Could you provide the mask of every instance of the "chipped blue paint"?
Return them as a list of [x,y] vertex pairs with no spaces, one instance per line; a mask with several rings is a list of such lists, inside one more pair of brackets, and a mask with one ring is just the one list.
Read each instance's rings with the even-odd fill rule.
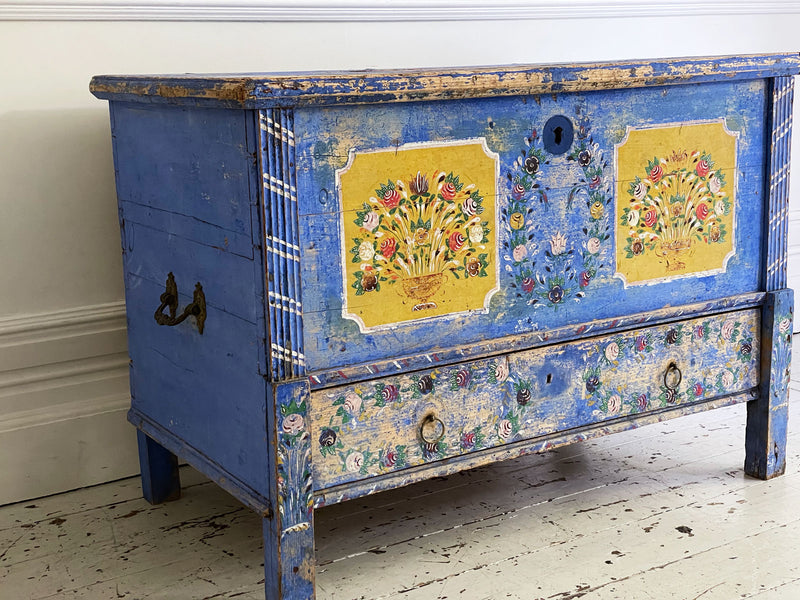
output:
[[[309,374],[453,347],[553,330],[561,327],[712,300],[761,290],[762,238],[743,226],[735,229],[735,252],[724,273],[661,281],[627,288],[613,274],[616,223],[613,214],[614,145],[624,137],[627,123],[652,124],[727,119],[739,129],[736,223],[762,223],[767,207],[758,201],[764,189],[766,83],[760,80],[637,90],[636,94],[617,90],[539,98],[538,104],[527,97],[460,100],[452,103],[424,103],[307,109],[295,115],[300,239],[303,256],[300,279],[312,283],[303,289],[304,353]],[[365,150],[428,140],[486,139],[489,150],[499,153],[502,182],[497,200],[502,222],[496,257],[501,263],[500,292],[494,295],[487,311],[404,322],[388,330],[362,333],[356,324],[341,317],[343,267],[337,259],[341,246],[339,203],[335,194],[335,170],[345,166],[350,149]],[[569,152],[559,156],[542,155],[533,187],[518,201],[515,196],[525,143],[554,114],[571,115],[579,128],[591,128],[584,139],[577,135]],[[525,227],[522,231],[509,225],[514,215],[524,215]],[[383,301],[377,291],[360,296],[365,303]],[[330,190],[334,199],[322,204],[318,199],[321,190]],[[576,158],[591,145],[586,169]],[[433,326],[440,341],[432,344],[428,333]],[[321,139],[312,132],[321,128],[331,134]]]

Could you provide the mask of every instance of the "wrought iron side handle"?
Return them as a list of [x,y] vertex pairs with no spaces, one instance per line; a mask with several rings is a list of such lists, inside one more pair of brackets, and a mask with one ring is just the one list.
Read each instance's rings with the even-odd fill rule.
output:
[[[174,326],[182,322],[191,315],[195,317],[199,333],[203,333],[204,325],[206,318],[206,302],[202,287],[200,283],[196,283],[194,293],[193,302],[187,305],[180,315],[176,316],[178,308],[178,289],[172,272],[170,272],[165,283],[165,291],[160,297],[161,304],[155,312],[154,317],[156,322],[160,325]],[[169,314],[164,313],[164,308],[168,308]]]

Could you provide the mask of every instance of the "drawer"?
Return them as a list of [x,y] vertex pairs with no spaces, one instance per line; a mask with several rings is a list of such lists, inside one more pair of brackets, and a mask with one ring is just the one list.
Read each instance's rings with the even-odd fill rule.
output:
[[310,409],[315,487],[320,489],[586,425],[742,392],[758,386],[760,310],[751,309],[591,338],[568,343],[312,392]]

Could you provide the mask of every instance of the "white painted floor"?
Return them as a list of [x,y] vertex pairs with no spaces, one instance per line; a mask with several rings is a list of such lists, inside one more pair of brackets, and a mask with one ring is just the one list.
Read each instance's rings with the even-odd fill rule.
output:
[[[766,483],[743,476],[744,404],[691,416],[381,494],[319,510],[316,514],[318,599],[378,599],[407,600],[662,599],[701,600],[745,598],[800,600],[800,385],[793,383],[787,474]],[[176,502],[153,508],[141,499],[138,480],[131,479],[0,508],[0,600],[223,599],[264,600],[260,519],[194,471],[184,468],[184,497]]]

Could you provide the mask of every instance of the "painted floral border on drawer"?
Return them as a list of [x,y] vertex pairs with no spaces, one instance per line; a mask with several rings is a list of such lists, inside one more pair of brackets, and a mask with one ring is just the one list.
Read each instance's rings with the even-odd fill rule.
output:
[[[311,404],[313,467],[317,489],[415,466],[561,430],[743,391],[758,385],[760,317],[755,309],[589,339],[494,358],[314,392]],[[444,438],[430,443],[423,442],[417,433],[422,416],[432,411],[445,422]],[[662,374],[675,356],[684,362],[680,383],[668,388]],[[564,386],[554,394],[549,388],[553,360],[563,353]]]
[[[719,323],[714,320],[676,324],[668,328],[665,334],[654,336],[652,332],[638,332],[635,336],[621,335],[594,347],[586,354],[589,361],[594,355],[594,365],[586,369],[583,376],[585,401],[596,408],[595,412],[599,418],[622,416],[727,394],[748,377],[756,355],[754,322],[732,318]],[[659,386],[657,395],[627,387],[619,370],[621,362],[628,358],[642,363],[652,353],[664,349],[676,350],[682,347],[693,346],[689,353],[702,350],[712,344],[733,351],[726,354],[728,360],[713,371],[705,369],[701,375],[684,380],[676,387],[668,387],[664,381]]]

